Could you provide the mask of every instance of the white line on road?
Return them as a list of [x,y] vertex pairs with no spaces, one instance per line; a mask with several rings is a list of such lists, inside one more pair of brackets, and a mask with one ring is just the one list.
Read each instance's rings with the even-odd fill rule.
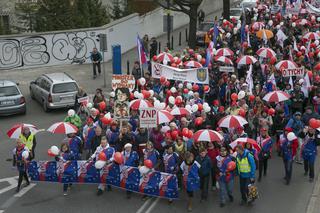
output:
[[32,183],[28,186],[23,188],[18,192],[20,193],[15,194],[14,197],[19,197],[17,198],[21,197],[35,186],[37,185],[33,183]]
[[3,213],[4,211],[5,210],[0,210],[0,213]]
[[159,201],[160,199],[161,198],[157,198],[145,212],[145,213],[149,213],[152,212],[152,211],[155,207]]
[[320,202],[320,196],[319,198],[320,188],[320,176],[319,174],[315,184],[313,191],[311,196],[307,207],[307,211],[305,212],[310,213],[314,213],[319,211],[315,209],[317,202]]
[[144,209],[148,206],[152,199],[151,198],[146,201],[145,202],[137,211],[136,213],[144,213]]

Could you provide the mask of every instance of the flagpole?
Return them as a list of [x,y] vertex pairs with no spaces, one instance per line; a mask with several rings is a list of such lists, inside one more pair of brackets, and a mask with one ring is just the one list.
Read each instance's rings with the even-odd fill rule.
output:
[[141,57],[141,41],[139,36],[137,33],[137,43],[138,53],[140,66],[141,72],[141,77],[145,76],[144,75],[142,64]]

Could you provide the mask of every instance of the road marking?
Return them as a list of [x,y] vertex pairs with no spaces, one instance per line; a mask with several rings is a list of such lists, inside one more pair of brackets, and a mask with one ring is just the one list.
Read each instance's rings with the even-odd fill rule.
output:
[[145,208],[148,206],[152,199],[150,198],[146,201],[145,202],[139,209],[138,209],[136,213],[143,213]]
[[17,187],[17,181],[18,183],[17,178],[19,176],[15,176],[13,177],[0,179],[0,182],[8,182],[10,185],[6,187],[1,189],[0,192],[0,194],[2,194],[13,189]]
[[0,210],[0,213],[3,213],[4,211],[5,210]]
[[20,193],[15,194],[14,197],[18,197],[18,198],[23,196],[25,194],[35,186],[37,185],[33,183],[32,183],[28,186],[23,188],[18,192]]
[[145,212],[145,213],[149,213],[152,212],[152,211],[155,207],[159,201],[160,199],[161,198],[157,198],[150,206]]
[[320,191],[320,176],[319,174],[311,196],[307,207],[307,211],[305,212],[310,213],[314,213],[319,211],[317,210],[315,210],[316,204],[318,202],[320,202],[320,199],[319,195]]

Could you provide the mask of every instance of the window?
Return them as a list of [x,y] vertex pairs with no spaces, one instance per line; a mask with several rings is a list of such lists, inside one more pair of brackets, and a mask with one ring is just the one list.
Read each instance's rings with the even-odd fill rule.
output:
[[64,83],[56,84],[53,86],[53,93],[62,93],[73,92],[78,91],[78,87],[77,87],[76,83],[72,82],[68,83]]
[[50,92],[50,83],[46,80],[44,78],[41,84],[41,87],[45,90],[49,92]]
[[11,96],[19,95],[20,94],[19,91],[16,86],[10,86],[6,87],[0,87],[0,97]]

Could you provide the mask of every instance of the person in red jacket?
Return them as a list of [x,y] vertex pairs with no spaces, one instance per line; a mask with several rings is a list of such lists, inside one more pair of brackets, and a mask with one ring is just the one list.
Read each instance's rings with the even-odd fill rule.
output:
[[209,157],[211,160],[212,165],[213,165],[211,169],[211,173],[212,189],[213,191],[216,190],[216,170],[214,165],[216,165],[216,157],[219,156],[220,152],[219,144],[216,142],[209,142],[207,148],[207,153]]

